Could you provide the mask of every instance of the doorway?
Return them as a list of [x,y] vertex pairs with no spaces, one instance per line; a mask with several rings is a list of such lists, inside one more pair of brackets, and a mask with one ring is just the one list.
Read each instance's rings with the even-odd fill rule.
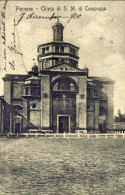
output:
[[22,123],[22,117],[17,115],[17,116],[14,117],[13,120],[14,118],[13,125],[14,125],[13,128],[13,133],[21,133]]
[[58,126],[57,124],[58,131],[60,133],[65,133],[63,132],[68,133],[70,132],[70,116],[62,115],[64,116],[58,116],[57,121]]
[[100,133],[106,133],[106,124],[104,119],[103,123],[99,124],[99,129]]
[[100,133],[103,133],[103,128],[102,124],[99,124],[99,129]]
[[16,123],[15,124],[15,133],[20,133],[20,123],[18,122]]

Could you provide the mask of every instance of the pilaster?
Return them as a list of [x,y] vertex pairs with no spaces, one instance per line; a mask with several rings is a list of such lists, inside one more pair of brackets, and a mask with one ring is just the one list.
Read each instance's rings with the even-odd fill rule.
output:
[[41,129],[50,129],[50,76],[48,75],[41,75]]

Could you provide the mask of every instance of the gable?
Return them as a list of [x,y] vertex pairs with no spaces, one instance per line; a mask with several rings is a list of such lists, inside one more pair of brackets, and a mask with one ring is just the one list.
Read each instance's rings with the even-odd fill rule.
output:
[[73,72],[84,72],[80,69],[75,67],[73,67],[67,63],[63,63],[53,66],[49,67],[48,69],[52,71],[60,71]]

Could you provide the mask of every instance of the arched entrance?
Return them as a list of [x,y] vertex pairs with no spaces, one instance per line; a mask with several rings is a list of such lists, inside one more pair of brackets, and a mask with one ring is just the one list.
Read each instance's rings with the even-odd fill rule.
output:
[[72,79],[68,77],[61,77],[57,79],[52,83],[52,127],[54,132],[60,133],[67,132],[65,133],[73,132],[75,131],[76,123],[76,95],[78,92],[78,87],[75,81]]

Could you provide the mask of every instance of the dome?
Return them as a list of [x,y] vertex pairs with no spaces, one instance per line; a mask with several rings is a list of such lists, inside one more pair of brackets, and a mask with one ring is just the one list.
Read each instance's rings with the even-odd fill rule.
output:
[[34,62],[34,65],[32,67],[31,75],[38,76],[38,67]]
[[35,63],[32,67],[32,69],[38,69],[38,67]]
[[54,27],[58,26],[56,27],[60,27],[64,28],[62,24],[58,21],[52,26]]
[[88,67],[85,66],[83,69],[83,71],[87,71],[85,72],[89,71]]

